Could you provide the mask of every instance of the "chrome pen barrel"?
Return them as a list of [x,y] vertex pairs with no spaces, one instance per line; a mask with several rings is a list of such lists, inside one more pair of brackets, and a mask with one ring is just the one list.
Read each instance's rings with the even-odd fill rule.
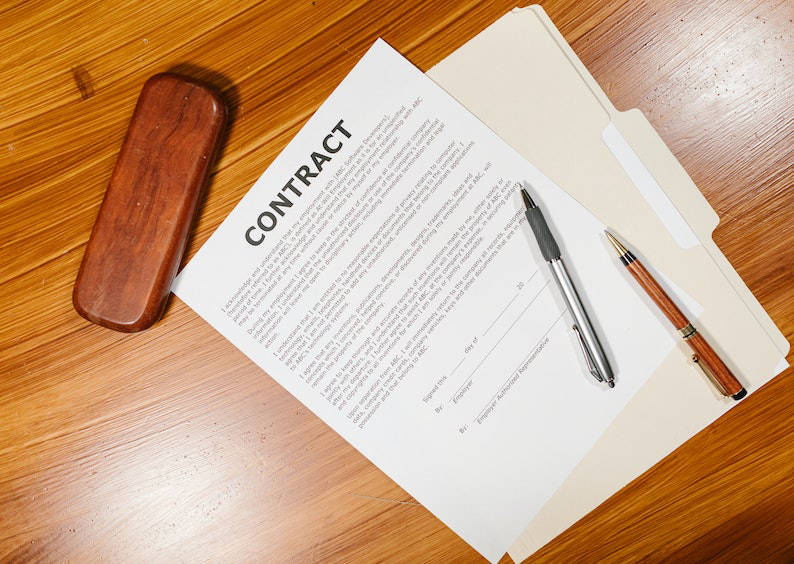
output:
[[586,362],[593,375],[600,381],[605,381],[613,387],[614,375],[606,359],[606,355],[597,337],[594,329],[586,313],[585,307],[578,294],[562,259],[556,258],[548,261],[557,284],[574,319],[576,332],[586,358]]

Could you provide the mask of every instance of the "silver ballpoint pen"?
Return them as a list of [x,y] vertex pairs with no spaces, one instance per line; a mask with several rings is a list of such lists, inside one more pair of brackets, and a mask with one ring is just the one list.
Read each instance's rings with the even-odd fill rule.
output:
[[614,387],[614,375],[593,327],[588,317],[583,304],[576,291],[575,287],[562,259],[560,250],[540,210],[534,203],[526,190],[522,187],[521,192],[526,208],[525,214],[539,246],[544,259],[549,263],[552,272],[574,319],[573,329],[578,339],[589,371],[599,382],[606,382],[610,388]]

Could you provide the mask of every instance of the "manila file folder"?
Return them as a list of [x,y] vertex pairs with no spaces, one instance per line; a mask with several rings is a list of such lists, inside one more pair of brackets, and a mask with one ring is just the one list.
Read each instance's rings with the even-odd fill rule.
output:
[[[694,323],[735,371],[750,394],[786,367],[787,341],[711,239],[719,219],[640,110],[617,111],[539,5],[511,11],[429,71],[428,75],[634,248],[645,261],[703,308]],[[734,401],[720,397],[691,360],[691,352],[679,338],[675,347],[512,546],[509,554],[517,561],[527,557],[728,410]]]

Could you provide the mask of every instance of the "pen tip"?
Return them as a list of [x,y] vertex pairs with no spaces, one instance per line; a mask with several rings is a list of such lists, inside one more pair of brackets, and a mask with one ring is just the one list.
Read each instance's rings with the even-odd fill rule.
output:
[[619,255],[623,256],[628,252],[626,248],[606,229],[604,231],[608,239]]
[[609,388],[614,388],[615,386],[614,380],[609,380],[608,383]]
[[521,192],[522,198],[526,207],[526,208],[530,209],[536,207],[535,204],[529,195],[529,194],[522,183]]

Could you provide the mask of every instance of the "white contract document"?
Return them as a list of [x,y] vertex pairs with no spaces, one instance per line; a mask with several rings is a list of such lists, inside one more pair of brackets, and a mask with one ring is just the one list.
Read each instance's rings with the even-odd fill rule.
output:
[[[603,225],[403,57],[379,39],[262,176],[176,279],[174,292],[270,375],[490,561],[498,560],[674,345],[671,335],[640,301],[603,235]],[[518,182],[526,181],[554,232],[617,376],[614,390],[594,381],[587,371],[565,307],[526,223]]]

